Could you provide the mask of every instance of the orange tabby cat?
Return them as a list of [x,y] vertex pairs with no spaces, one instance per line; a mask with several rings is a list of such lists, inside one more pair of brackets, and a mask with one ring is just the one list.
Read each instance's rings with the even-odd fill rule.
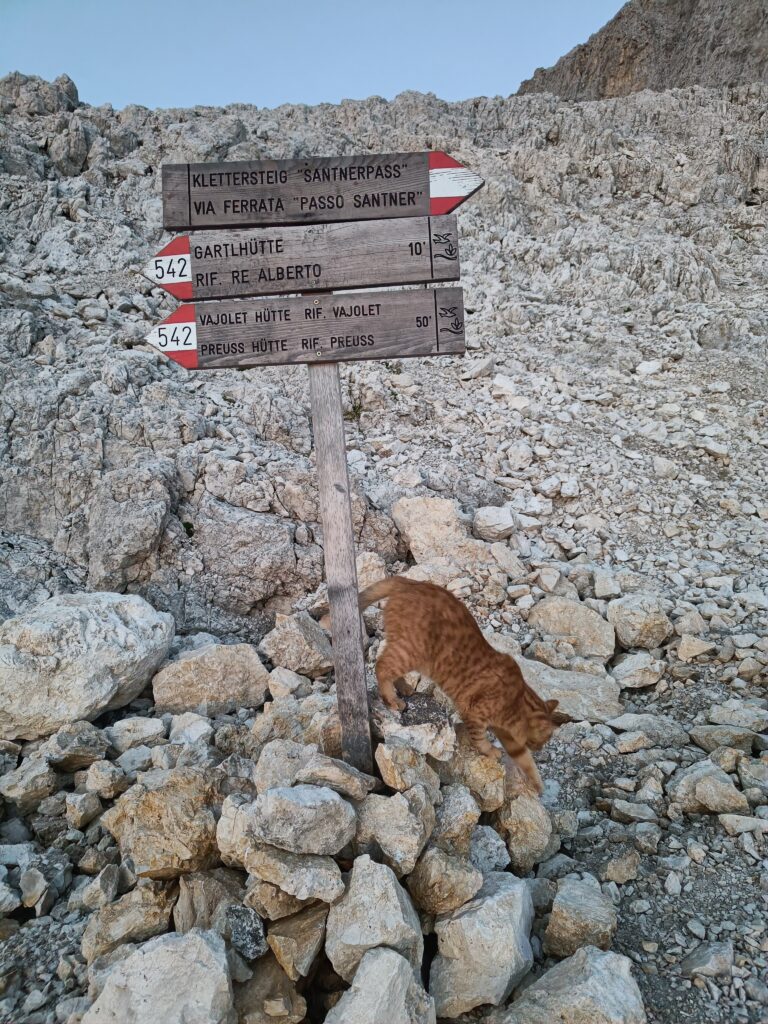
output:
[[416,670],[429,677],[452,699],[477,750],[497,759],[503,755],[488,739],[486,729],[490,728],[539,793],[544,788],[530,751],[540,749],[555,730],[551,715],[559,703],[555,700],[544,701],[527,685],[516,662],[511,656],[498,652],[486,641],[473,617],[464,605],[446,590],[433,584],[394,577],[373,584],[359,594],[360,610],[387,597],[384,615],[386,645],[377,662],[376,670],[379,692],[388,706],[402,711],[406,705],[397,694],[409,695],[412,691],[403,678],[408,671]]

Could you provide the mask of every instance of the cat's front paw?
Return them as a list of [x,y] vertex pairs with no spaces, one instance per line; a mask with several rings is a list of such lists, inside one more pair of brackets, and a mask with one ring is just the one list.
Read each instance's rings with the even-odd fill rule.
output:
[[395,711],[401,712],[405,710],[407,706],[406,702],[399,698],[395,697],[390,699],[386,699],[385,702],[389,708]]

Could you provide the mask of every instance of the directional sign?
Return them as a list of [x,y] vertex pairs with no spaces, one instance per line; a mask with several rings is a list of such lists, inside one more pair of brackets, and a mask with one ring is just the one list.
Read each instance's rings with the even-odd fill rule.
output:
[[148,342],[187,369],[243,368],[279,364],[396,358],[464,353],[464,300],[461,287],[336,294],[313,297],[231,300],[216,302],[183,304],[147,336]]
[[199,232],[175,239],[151,260],[145,270],[146,276],[178,298],[197,300],[435,281],[454,281],[459,279],[458,231],[455,215],[440,217],[266,228],[252,230]]
[[163,225],[169,229],[251,226],[411,217],[448,214],[483,186],[482,178],[442,151],[417,153],[349,156],[285,160],[163,165]]

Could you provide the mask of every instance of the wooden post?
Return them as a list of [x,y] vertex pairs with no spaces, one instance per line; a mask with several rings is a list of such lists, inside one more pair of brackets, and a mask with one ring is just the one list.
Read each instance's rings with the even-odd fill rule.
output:
[[324,553],[343,756],[346,761],[363,772],[371,773],[373,766],[360,613],[358,607],[358,590],[339,370],[336,361],[309,365],[311,406],[324,545]]

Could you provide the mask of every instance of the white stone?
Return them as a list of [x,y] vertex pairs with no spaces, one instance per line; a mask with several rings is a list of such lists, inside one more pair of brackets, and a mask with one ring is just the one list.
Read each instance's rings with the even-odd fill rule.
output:
[[529,938],[533,915],[531,896],[525,882],[509,874],[498,872],[487,875],[482,887],[472,900],[453,913],[439,917],[434,923],[438,941],[438,951],[430,970],[430,992],[434,998],[438,1017],[455,1017],[485,1003],[497,1005],[503,1002],[531,968],[533,959]]
[[170,934],[146,942],[110,970],[100,995],[82,1018],[82,1024],[146,1024],[150,1021],[161,1021],[165,1024],[235,1024],[236,1018],[224,941],[216,933],[193,930],[184,935]]
[[248,644],[225,645],[216,643],[209,643],[191,650],[186,650],[170,661],[155,675],[152,684],[157,711],[177,714],[187,711],[195,711],[211,717],[246,707],[259,707],[264,703],[269,676],[254,647]]
[[0,739],[33,739],[51,734],[63,726],[80,719],[91,720],[103,712],[122,707],[139,695],[167,654],[174,631],[172,616],[157,612],[139,596],[104,593],[60,594],[26,613],[0,624]]
[[423,942],[419,920],[409,897],[390,868],[372,861],[369,856],[363,855],[355,859],[344,896],[331,907],[327,922],[326,953],[335,971],[348,981],[352,980],[360,962],[367,951],[379,946],[388,946],[405,956],[414,970],[420,968],[423,954]]
[[188,712],[173,716],[169,736],[171,743],[182,744],[192,744],[200,741],[207,742],[213,735],[213,728],[208,718],[192,712]]
[[355,974],[350,989],[346,991],[325,1018],[325,1024],[435,1024],[435,1012],[434,1001],[425,991],[414,975],[412,967],[406,959],[392,949],[376,948],[365,953]]
[[546,635],[560,638],[570,643],[577,654],[587,657],[597,657],[604,660],[612,656],[615,648],[615,636],[613,626],[602,618],[599,613],[580,602],[557,597],[547,597],[532,608],[528,618],[528,623]]
[[631,973],[632,962],[626,956],[610,952],[603,952],[593,947],[583,947],[572,956],[553,967],[522,992],[519,998],[503,1011],[494,1012],[483,1018],[483,1024],[595,1024],[646,1024],[647,1020],[640,991]]

